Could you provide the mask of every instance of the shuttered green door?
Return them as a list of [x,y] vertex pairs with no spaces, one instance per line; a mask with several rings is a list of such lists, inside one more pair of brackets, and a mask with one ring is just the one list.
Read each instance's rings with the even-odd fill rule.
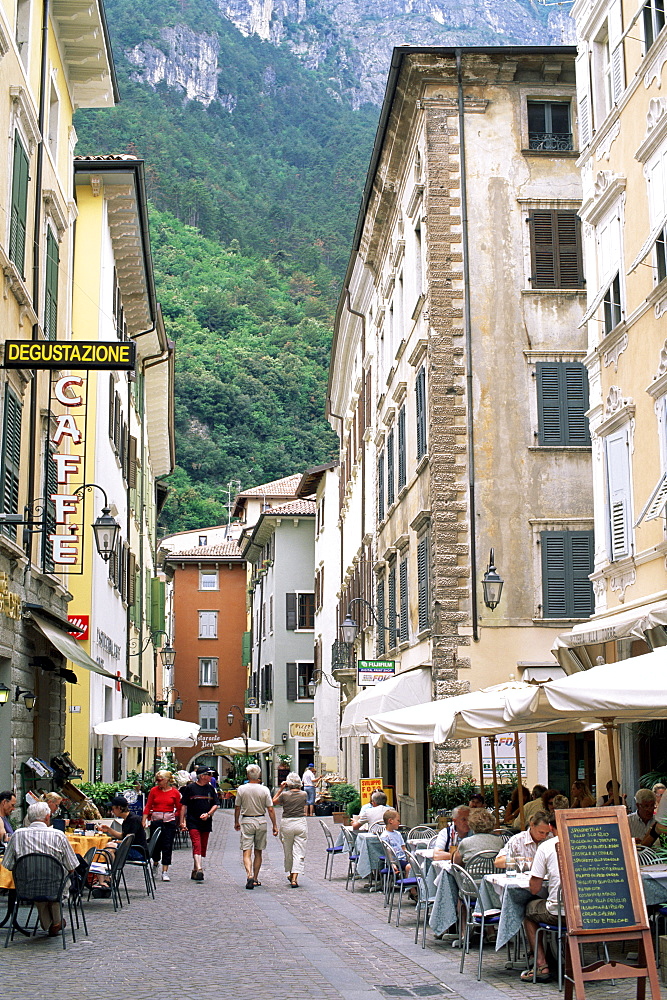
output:
[[17,132],[14,139],[14,150],[11,201],[11,213],[9,255],[23,277],[24,276],[25,260],[27,205],[29,174],[29,162],[27,154]]
[[[2,511],[6,513],[18,513],[19,495],[21,444],[21,425],[22,407],[20,401],[11,388],[7,385],[5,390],[4,421],[2,444],[2,468],[0,472],[0,480]],[[7,536],[16,540],[16,526],[10,525],[3,525],[1,530]]]
[[151,631],[165,630],[165,582],[157,578],[151,578]]
[[594,606],[592,584],[588,578],[593,569],[593,558],[594,548],[593,531],[548,531],[541,533],[543,601],[543,614],[545,618],[585,618],[593,614]]
[[588,380],[585,365],[578,363],[553,362],[555,363],[538,363],[536,367],[538,410],[538,440],[540,445],[549,446],[590,446],[590,437],[587,417],[585,415],[588,408]]
[[47,340],[55,340],[57,333],[58,287],[59,251],[57,242],[50,230],[47,232],[46,259],[45,294],[44,333]]

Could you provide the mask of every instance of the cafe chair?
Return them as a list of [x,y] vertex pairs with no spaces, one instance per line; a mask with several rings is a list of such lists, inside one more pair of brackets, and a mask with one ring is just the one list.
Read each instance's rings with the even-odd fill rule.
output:
[[422,950],[426,945],[426,928],[430,911],[435,901],[435,892],[430,894],[423,864],[416,854],[406,850],[406,854],[410,863],[412,873],[417,881],[418,899],[416,909],[415,945],[418,940],[420,925],[422,929]]
[[[5,949],[14,937],[20,904],[30,904],[29,923],[34,904],[38,902],[59,902],[63,915],[67,899],[66,893],[69,883],[69,874],[61,863],[54,856],[38,853],[31,853],[17,859],[13,869],[13,875],[15,887],[15,899],[12,913],[9,920],[5,944]],[[61,929],[63,950],[66,950],[65,925],[63,921]],[[36,936],[39,920],[37,916],[33,933]],[[70,914],[70,928],[75,942],[74,930]]]
[[[109,883],[114,910],[123,907],[122,896],[120,886],[122,881],[128,905],[130,901],[124,870],[133,839],[133,834],[128,834],[120,843],[114,854],[104,849],[98,849],[98,854],[104,857],[104,861],[94,861],[90,866],[90,873],[107,876]],[[89,900],[93,886],[89,886],[88,899]]]
[[352,892],[354,892],[355,882],[357,875],[357,865],[359,854],[356,849],[355,838],[351,830],[345,827],[341,828],[345,843],[345,848],[348,853],[348,864],[345,888],[347,891],[350,880],[352,881]]
[[155,898],[154,890],[156,885],[152,865],[153,854],[161,835],[162,831],[162,827],[157,827],[151,836],[146,849],[143,849],[134,845],[134,849],[142,851],[142,858],[132,858],[128,856],[126,867],[140,867],[143,871],[147,895]]
[[387,894],[389,901],[388,923],[391,922],[395,897],[398,890],[398,901],[396,921],[396,927],[400,925],[401,908],[403,891],[417,888],[417,879],[413,875],[405,876],[395,852],[389,844],[383,841],[383,849],[387,860],[388,874]]
[[432,828],[424,825],[420,825],[413,828],[409,831],[405,841],[427,841],[431,839],[434,832]]
[[368,831],[371,834],[379,837],[386,829],[385,823],[381,821],[376,823],[372,824]]
[[645,846],[640,846],[637,850],[639,865],[642,866],[650,866],[656,864],[663,863],[664,859],[652,848]]
[[484,934],[485,927],[498,924],[500,920],[500,910],[492,909],[476,913],[475,908],[478,896],[478,885],[469,870],[452,863],[450,872],[456,883],[463,909],[462,914],[465,921],[465,929],[461,951],[461,959],[459,972],[463,974],[465,958],[470,946],[470,941],[474,930],[479,930],[479,948],[477,980],[481,980],[483,954]]
[[335,845],[331,831],[325,822],[320,817],[319,822],[324,832],[327,843],[324,878],[331,880],[333,868],[334,857],[343,854],[345,850],[345,845]]
[[498,854],[494,851],[483,851],[473,855],[465,861],[464,866],[466,870],[478,884],[482,881],[483,877],[488,874],[496,873],[495,860]]

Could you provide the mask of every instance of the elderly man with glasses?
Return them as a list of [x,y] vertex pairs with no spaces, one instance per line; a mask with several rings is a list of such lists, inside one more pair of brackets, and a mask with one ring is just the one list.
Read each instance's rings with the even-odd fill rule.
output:
[[16,806],[16,794],[12,791],[8,790],[0,792],[0,818],[2,821],[0,828],[0,843],[6,843],[14,833],[14,829],[10,821],[10,817]]

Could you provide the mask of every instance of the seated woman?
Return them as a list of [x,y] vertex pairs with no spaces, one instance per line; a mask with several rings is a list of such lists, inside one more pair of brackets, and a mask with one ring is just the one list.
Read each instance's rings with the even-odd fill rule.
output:
[[494,817],[485,809],[471,809],[467,820],[472,834],[460,842],[452,858],[453,862],[464,867],[471,857],[484,851],[493,851],[497,854],[504,846],[503,839],[492,832],[495,824]]
[[[128,856],[128,860],[145,860],[147,856],[147,841],[144,823],[146,819],[130,813],[128,801],[122,796],[118,795],[112,799],[111,808],[113,816],[121,821],[122,839],[131,834],[133,839]],[[98,889],[93,889],[92,893],[93,897],[107,895],[110,891],[108,887],[108,878],[104,875],[98,875]],[[117,837],[117,832],[109,826],[104,824],[98,824],[100,831],[113,838]],[[111,840],[105,845],[104,850],[114,854],[119,845],[119,840]]]
[[[512,826],[518,818],[520,819],[519,791],[518,786],[513,791],[511,799],[505,809],[503,821],[506,826]],[[522,785],[522,789],[523,803],[525,804],[529,802],[531,798],[531,793],[526,787]]]
[[595,799],[592,794],[585,781],[581,780],[576,780],[572,783],[570,799],[571,808],[590,808],[595,806]]

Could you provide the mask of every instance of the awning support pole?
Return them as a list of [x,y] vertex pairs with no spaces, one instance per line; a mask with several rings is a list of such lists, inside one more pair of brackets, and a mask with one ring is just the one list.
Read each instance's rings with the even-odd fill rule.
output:
[[479,761],[480,783],[480,790],[483,795],[484,793],[484,779],[483,756],[483,748],[482,737],[478,737],[478,753]]
[[[146,768],[145,764],[146,750],[146,737],[144,737],[142,747],[142,787],[145,781],[145,774]],[[142,794],[143,792],[143,786],[142,788]]]
[[492,772],[492,776],[494,800],[494,810],[496,823],[496,827],[499,827],[500,823],[499,814],[499,797],[496,770],[495,745],[495,736],[489,736]]
[[514,737],[517,777],[517,784],[520,821],[522,829],[525,829],[525,820],[523,796],[522,775],[520,756],[519,734],[515,732]]
[[615,722],[613,717],[606,717],[601,720],[606,729],[607,741],[610,764],[612,785],[612,802],[615,806],[620,804],[620,786],[619,788],[614,739]]

